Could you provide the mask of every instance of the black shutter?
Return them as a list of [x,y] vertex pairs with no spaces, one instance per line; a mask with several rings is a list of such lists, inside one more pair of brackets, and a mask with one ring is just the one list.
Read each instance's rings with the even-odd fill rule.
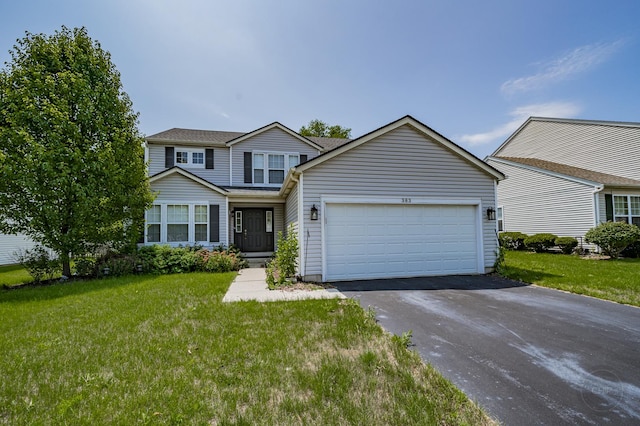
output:
[[174,166],[174,147],[165,147],[165,168],[169,168]]
[[219,215],[220,205],[210,205],[209,220],[209,242],[220,242],[219,229]]
[[205,149],[205,168],[208,169],[214,169],[214,150],[212,149]]
[[613,196],[610,194],[605,194],[605,199],[606,217],[606,221],[612,221],[614,220],[613,207]]
[[250,152],[245,152],[244,155],[244,183],[252,183],[252,153]]
[[300,164],[301,164],[307,161],[308,157],[307,155],[303,154],[301,154],[300,157]]

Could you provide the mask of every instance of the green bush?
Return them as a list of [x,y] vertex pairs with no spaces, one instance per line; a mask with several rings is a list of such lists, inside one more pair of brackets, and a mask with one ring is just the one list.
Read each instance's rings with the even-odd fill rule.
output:
[[503,232],[499,234],[499,242],[500,246],[508,250],[524,250],[525,246],[523,241],[528,237],[526,234],[519,232]]
[[622,251],[630,245],[640,240],[640,228],[634,225],[621,222],[606,222],[598,225],[590,229],[585,235],[585,239],[588,243],[592,243],[598,245],[604,254],[614,258],[618,258]]
[[549,233],[539,233],[525,238],[524,243],[525,247],[538,253],[547,251],[549,249],[555,246],[556,235]]
[[241,256],[237,249],[225,249],[221,247],[218,247],[212,251],[202,249],[197,252],[199,259],[197,269],[201,271],[210,272],[223,272],[236,271],[246,267],[246,261]]
[[297,234],[292,224],[288,227],[286,239],[284,238],[282,232],[278,232],[278,245],[273,259],[268,264],[266,269],[267,281],[268,286],[272,289],[285,285],[289,280],[295,276],[296,272],[298,253],[298,243]]
[[626,258],[640,258],[640,240],[636,241],[636,242],[632,243],[623,250],[622,249],[621,256],[622,256]]
[[37,245],[31,249],[21,251],[15,254],[15,258],[19,264],[26,269],[36,283],[41,282],[46,279],[52,279],[58,271],[59,272],[61,265],[58,259],[51,257],[48,250],[41,246]]
[[193,247],[172,247],[165,245],[153,245],[142,247],[137,251],[138,262],[142,267],[143,272],[157,274],[164,274],[190,272],[194,271],[217,272],[223,272],[236,271],[246,267],[246,262],[242,257],[238,249],[234,247],[225,248],[224,246],[219,246],[210,251],[199,246]]
[[121,276],[133,274],[136,270],[138,259],[137,255],[135,254],[108,253],[108,254],[98,259],[95,263],[95,268],[98,276]]
[[572,237],[557,237],[555,240],[555,245],[559,247],[563,254],[571,254],[577,246],[578,242],[576,238]]
[[74,259],[74,266],[75,272],[78,276],[85,277],[93,277],[98,276],[97,263],[95,258],[87,257],[80,257]]

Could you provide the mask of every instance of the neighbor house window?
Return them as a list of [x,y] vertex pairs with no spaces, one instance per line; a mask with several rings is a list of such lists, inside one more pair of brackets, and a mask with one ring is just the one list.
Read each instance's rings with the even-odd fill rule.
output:
[[195,213],[194,211],[195,235],[195,241],[208,241],[208,206],[204,205],[195,205],[194,207]]
[[640,196],[622,196],[616,195],[613,197],[614,217],[614,221],[630,223],[635,225],[640,226]]
[[296,153],[253,153],[253,183],[258,184],[277,185],[282,184],[289,169],[299,164],[300,160],[300,156]]
[[205,153],[204,149],[198,149],[176,148],[175,155],[175,163],[178,164],[189,167],[204,168],[205,162]]
[[497,207],[496,214],[497,224],[498,228],[498,232],[500,232],[504,231],[503,209],[503,208],[504,207]]
[[154,205],[147,211],[147,242],[160,242],[161,238],[161,205]]
[[189,205],[167,205],[167,242],[185,242],[189,241],[188,235],[189,223]]

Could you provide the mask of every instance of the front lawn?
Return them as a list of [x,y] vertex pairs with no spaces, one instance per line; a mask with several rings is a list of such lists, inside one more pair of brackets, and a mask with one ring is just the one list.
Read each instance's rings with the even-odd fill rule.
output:
[[640,306],[640,259],[614,259],[603,260],[588,258],[583,258],[573,255],[538,253],[519,251],[507,251],[505,255],[505,265],[502,275],[512,279],[599,298],[632,305]]
[[401,340],[384,333],[370,314],[350,300],[325,300],[267,303],[247,302],[224,304],[220,302],[235,273],[219,274],[196,273],[160,276],[132,276],[14,290],[0,290],[0,424],[22,425],[43,424],[490,424],[491,420],[431,367],[422,364],[418,355],[405,349]]
[[0,287],[4,285],[11,286],[30,282],[33,280],[27,271],[20,265],[7,265],[5,266],[0,266]]

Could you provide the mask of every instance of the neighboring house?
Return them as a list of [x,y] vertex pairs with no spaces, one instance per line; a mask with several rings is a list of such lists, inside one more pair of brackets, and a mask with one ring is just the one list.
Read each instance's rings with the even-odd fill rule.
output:
[[158,195],[147,215],[145,244],[200,245],[209,246],[235,244],[248,256],[270,256],[276,247],[277,233],[293,225],[299,238],[299,273],[305,280],[324,281],[457,274],[489,273],[494,265],[497,246],[496,221],[488,219],[487,210],[495,208],[496,183],[504,175],[412,117],[406,116],[354,140],[304,137],[277,122],[248,133],[172,129],[147,137],[147,149],[151,187]]
[[16,254],[32,248],[37,244],[25,236],[23,235],[16,235],[0,234],[0,265],[4,265],[17,263]]
[[518,231],[528,234],[547,232],[562,236],[582,238],[589,229],[602,222],[611,221],[622,221],[640,226],[640,123],[632,123],[531,117],[492,154],[485,160],[507,177],[498,185],[498,214],[499,230]]

